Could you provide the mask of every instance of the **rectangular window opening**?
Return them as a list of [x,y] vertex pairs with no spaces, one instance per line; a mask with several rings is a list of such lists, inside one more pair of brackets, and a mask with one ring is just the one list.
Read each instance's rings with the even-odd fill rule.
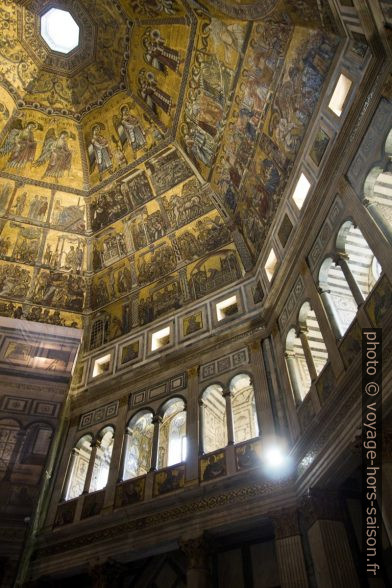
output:
[[220,321],[238,312],[237,296],[233,296],[216,304],[217,319]]
[[292,198],[300,211],[305,201],[310,189],[311,185],[304,173],[301,173],[293,193]]
[[337,82],[333,93],[328,106],[339,118],[343,111],[346,100],[352,84],[352,81],[343,74],[341,74]]
[[151,341],[151,351],[154,351],[169,344],[170,342],[170,326],[168,326],[152,334]]
[[265,265],[264,267],[268,280],[271,281],[275,272],[275,271],[277,264],[277,258],[273,249],[271,249]]
[[96,360],[95,360],[94,364],[93,375],[92,373],[93,378],[103,374],[109,371],[110,365],[111,354],[108,354]]

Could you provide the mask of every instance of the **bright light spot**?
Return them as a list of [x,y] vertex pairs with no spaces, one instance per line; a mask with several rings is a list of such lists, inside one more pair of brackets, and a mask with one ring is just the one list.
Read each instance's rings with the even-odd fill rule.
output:
[[73,50],[79,43],[79,28],[75,21],[69,12],[55,8],[50,8],[41,18],[41,34],[43,38],[52,50],[66,54]]
[[169,344],[170,340],[170,326],[166,327],[153,333],[151,339],[151,351],[154,351],[164,346]]
[[302,459],[298,466],[298,469],[299,473],[303,473],[313,462],[315,458],[315,454],[314,452],[310,452]]
[[330,101],[328,106],[339,118],[342,114],[345,103],[347,97],[352,84],[352,81],[343,74],[341,74],[336,85]]
[[271,281],[275,271],[277,263],[277,258],[273,249],[271,249],[265,265],[264,267],[268,280]]
[[265,453],[265,459],[268,466],[276,468],[281,467],[284,462],[285,457],[282,451],[279,447],[269,447]]
[[228,316],[237,312],[238,310],[237,299],[235,295],[229,298],[216,304],[217,318],[219,322]]
[[186,458],[187,448],[187,440],[185,436],[179,437],[170,439],[169,443],[168,460],[167,465],[168,467],[182,462],[185,462]]
[[293,470],[292,460],[286,451],[285,444],[279,441],[276,441],[266,446],[262,453],[263,468],[266,474],[271,478],[279,479],[291,474]]
[[299,178],[294,191],[292,197],[299,210],[301,209],[309,191],[311,185],[309,181],[302,172]]
[[109,371],[110,367],[110,364],[111,354],[108,354],[96,360],[95,359],[92,377],[94,378],[105,373]]

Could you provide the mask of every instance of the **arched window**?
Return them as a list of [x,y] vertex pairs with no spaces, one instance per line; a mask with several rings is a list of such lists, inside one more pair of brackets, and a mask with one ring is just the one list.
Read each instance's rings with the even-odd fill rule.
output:
[[293,390],[296,403],[299,404],[303,400],[310,388],[311,384],[311,379],[303,348],[300,338],[298,337],[294,328],[292,328],[289,332],[286,339],[286,361],[291,383]]
[[357,313],[357,305],[352,292],[348,284],[344,274],[340,266],[335,264],[332,258],[326,258],[323,263],[320,270],[320,282],[321,294],[325,307],[337,336],[343,336]]
[[5,419],[0,421],[0,479],[2,479],[12,458],[17,443],[18,433],[20,428],[18,423],[11,419]]
[[92,439],[92,435],[89,434],[82,437],[77,443],[71,454],[70,460],[68,466],[68,470],[63,495],[65,500],[70,500],[81,495],[83,491],[92,449],[91,445]]
[[184,401],[179,398],[172,398],[164,406],[164,410],[160,427],[158,462],[158,467],[163,468],[185,461],[186,457],[186,413]]
[[319,375],[324,366],[328,360],[328,354],[316,316],[309,303],[310,302],[305,302],[302,306],[299,313],[299,320],[300,328],[303,329],[303,336],[309,347],[310,354],[317,375]]
[[337,255],[335,261],[331,258],[325,259],[320,269],[319,282],[322,298],[336,335],[343,336],[356,315],[358,306],[363,303],[381,274],[382,268],[359,229],[355,227],[352,221],[345,221],[338,232],[336,243]]
[[105,427],[99,434],[97,440],[97,448],[89,492],[92,492],[100,490],[106,486],[109,474],[111,457],[113,448],[114,432],[113,427]]
[[259,431],[256,410],[253,385],[249,375],[245,374],[238,374],[231,380],[229,388],[232,395],[231,403],[233,416],[234,440],[236,443],[251,439],[259,435]]
[[123,479],[125,480],[146,474],[149,470],[151,465],[151,455],[154,426],[152,420],[153,414],[149,411],[140,411],[129,421],[128,430],[126,452],[124,463]]
[[203,425],[203,447],[205,454],[227,446],[227,430],[226,407],[226,403],[222,394],[223,390],[221,386],[217,384],[212,384],[206,388],[202,395]]
[[390,158],[392,151],[392,131],[391,129],[385,143],[385,154],[383,160],[383,167],[377,166],[372,169],[365,180],[364,187],[364,196],[367,201],[367,207],[376,222],[389,240],[392,241],[392,168]]
[[337,239],[337,249],[341,251],[345,254],[349,268],[364,299],[368,296],[375,283],[381,275],[382,269],[359,228],[354,226],[353,222],[347,220],[340,229]]

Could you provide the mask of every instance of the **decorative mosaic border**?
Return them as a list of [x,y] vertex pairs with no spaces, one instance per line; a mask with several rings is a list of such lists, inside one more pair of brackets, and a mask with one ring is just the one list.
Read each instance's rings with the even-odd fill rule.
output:
[[118,412],[119,405],[119,401],[113,402],[86,413],[83,413],[80,417],[79,425],[78,430],[93,426],[104,421],[112,418],[117,416]]
[[1,409],[2,412],[17,414],[46,417],[51,418],[57,418],[60,410],[60,403],[43,400],[34,400],[31,398],[8,396],[8,395],[3,398]]
[[152,401],[172,393],[185,390],[187,386],[187,374],[184,372],[173,377],[163,382],[154,385],[148,388],[143,389],[134,393],[131,393],[129,401],[129,406],[132,407],[138,406],[147,402],[148,401]]
[[219,358],[200,367],[200,381],[202,382],[215,376],[219,375],[244,364],[249,363],[249,352],[247,346],[241,349]]

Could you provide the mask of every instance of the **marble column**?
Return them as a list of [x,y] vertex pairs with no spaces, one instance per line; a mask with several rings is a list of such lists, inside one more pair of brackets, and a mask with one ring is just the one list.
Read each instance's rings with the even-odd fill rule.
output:
[[132,437],[132,432],[130,428],[126,427],[124,434],[122,446],[121,459],[120,466],[118,474],[118,483],[122,482],[124,479],[124,471],[127,454],[128,449],[130,441]]
[[300,531],[298,513],[296,509],[285,509],[273,517],[275,532],[275,545],[278,564],[280,582],[281,588],[308,588],[308,583],[307,571],[306,569],[301,535]]
[[187,588],[211,588],[211,580],[208,557],[209,551],[209,547],[203,536],[184,540],[180,540],[180,549],[185,553],[187,561],[187,579],[186,584]]
[[84,485],[83,494],[86,494],[90,492],[90,487],[94,468],[97,451],[100,445],[100,441],[97,439],[91,442],[91,446],[92,448],[90,456],[89,463],[86,476]]
[[202,399],[199,399],[199,454],[201,457],[204,453],[204,431],[205,421],[204,423],[205,415],[205,407],[204,403]]
[[233,445],[235,441],[234,434],[234,426],[232,406],[232,394],[230,390],[226,388],[222,394],[225,399],[226,405],[227,432],[228,434],[228,445]]
[[302,397],[301,388],[299,382],[299,376],[297,371],[296,360],[294,352],[290,352],[286,351],[284,355],[286,360],[288,370],[290,377],[291,384],[293,391],[296,406],[299,406],[302,402]]
[[337,494],[321,490],[313,490],[303,499],[302,510],[306,524],[310,549],[313,562],[316,581],[318,588],[356,588],[360,585],[355,567]]
[[187,441],[186,472],[186,481],[198,480],[198,460],[199,438],[199,410],[198,387],[198,366],[193,366],[187,370],[188,374],[188,386],[187,405],[186,409],[187,413],[186,431]]
[[313,359],[312,353],[307,335],[308,331],[305,327],[300,327],[298,333],[299,338],[300,338],[305,358],[311,380],[313,381],[317,379],[317,373]]
[[274,426],[275,424],[275,429],[279,434],[289,438],[289,429],[286,411],[283,387],[278,372],[280,371],[276,361],[274,348],[271,336],[265,338],[262,340],[261,349],[264,365],[265,377],[268,383],[270,389],[271,403],[274,398],[276,411]]
[[340,325],[340,318],[336,309],[329,290],[327,286],[319,284],[319,293],[325,308],[333,331],[336,339],[340,339],[342,337],[342,333]]
[[274,349],[274,357],[276,364],[277,375],[279,375],[282,382],[281,384],[285,398],[285,412],[288,418],[290,434],[293,440],[297,439],[301,432],[295,402],[295,398],[292,392],[288,370],[288,366],[285,360],[285,350],[281,335],[276,324],[275,324],[271,332],[271,343]]
[[113,447],[110,463],[110,468],[106,488],[104,504],[104,509],[113,506],[117,482],[122,473],[123,469],[122,467],[124,456],[126,449],[125,441],[126,437],[124,433],[126,427],[126,423],[128,411],[128,396],[121,398],[119,405],[119,408],[114,436]]
[[77,448],[73,448],[71,452],[71,456],[69,462],[67,471],[61,496],[62,501],[66,500],[66,495],[67,497],[69,487],[73,474],[76,459],[79,454],[79,450]]
[[335,264],[341,268],[347,283],[349,287],[355,301],[359,308],[364,302],[364,298],[362,293],[349,266],[347,259],[340,253],[334,260]]
[[254,384],[254,390],[256,409],[258,417],[260,433],[264,436],[273,436],[275,433],[275,426],[270,397],[268,382],[265,371],[264,360],[260,340],[255,340],[250,343],[250,354],[251,362],[255,376],[253,384]]
[[310,298],[311,306],[316,316],[323,339],[326,346],[330,363],[335,376],[337,379],[344,371],[344,365],[338,348],[336,342],[336,333],[330,321],[326,305],[322,304],[320,293],[318,290],[312,274],[306,262],[303,266],[301,273],[304,279],[306,290]]
[[151,466],[150,471],[153,472],[157,470],[158,466],[158,459],[159,439],[160,425],[162,422],[162,417],[159,415],[155,415],[152,420],[154,427],[152,443],[151,458]]
[[319,412],[321,407],[320,402],[314,382],[318,377],[314,362],[312,353],[307,335],[308,331],[305,326],[301,326],[298,330],[297,337],[301,338],[300,339],[303,351],[311,380],[311,384],[309,392],[315,413]]

